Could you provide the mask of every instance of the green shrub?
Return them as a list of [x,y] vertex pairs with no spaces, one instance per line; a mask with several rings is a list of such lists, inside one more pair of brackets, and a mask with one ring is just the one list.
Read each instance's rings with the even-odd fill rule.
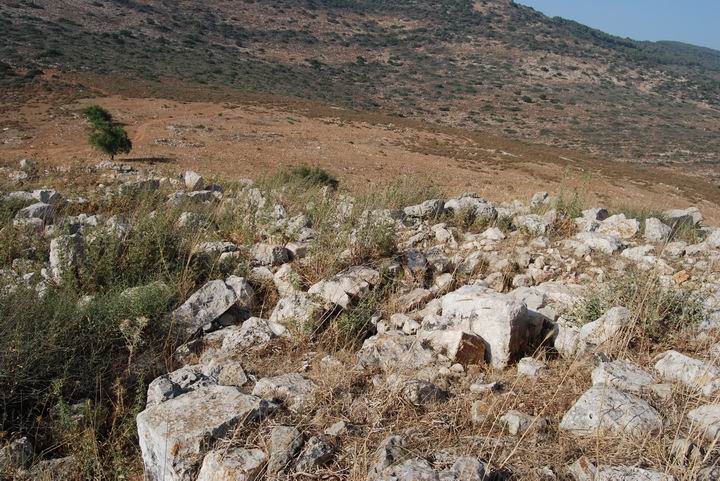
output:
[[132,149],[132,144],[124,128],[114,122],[111,114],[101,107],[96,105],[91,105],[81,111],[90,125],[90,133],[88,139],[90,145],[103,152],[110,155],[112,161],[115,155],[122,153],[129,153]]
[[310,166],[306,164],[290,167],[281,171],[279,175],[281,182],[299,184],[306,186],[328,186],[335,189],[339,186],[339,181],[327,171],[317,166]]

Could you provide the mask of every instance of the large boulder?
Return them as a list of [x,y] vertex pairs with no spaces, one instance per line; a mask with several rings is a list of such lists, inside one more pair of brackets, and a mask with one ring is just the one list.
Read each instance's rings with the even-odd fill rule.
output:
[[562,418],[560,428],[578,436],[590,436],[605,432],[624,435],[641,439],[662,429],[662,419],[656,410],[645,401],[632,395],[624,393],[612,387],[600,384],[592,387],[584,393]]
[[494,367],[503,368],[512,361],[520,358],[531,340],[529,335],[534,331],[533,322],[527,311],[525,304],[508,295],[491,292],[481,287],[468,285],[441,297],[442,315],[460,329],[469,331],[481,337],[486,343],[485,359]]
[[137,416],[138,437],[145,469],[146,478],[150,481],[194,481],[203,455],[210,449],[217,440],[223,438],[241,423],[248,423],[259,420],[268,415],[275,408],[274,404],[251,395],[244,394],[235,387],[213,386],[207,388],[196,390],[154,406],[148,407]]

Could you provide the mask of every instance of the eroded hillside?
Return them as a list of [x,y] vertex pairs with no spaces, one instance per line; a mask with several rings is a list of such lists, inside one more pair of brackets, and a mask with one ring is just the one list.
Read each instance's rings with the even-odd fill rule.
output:
[[106,86],[112,90],[114,77],[148,80],[170,97],[177,94],[167,80],[316,100],[354,108],[375,110],[560,146],[578,146],[586,150],[622,160],[717,162],[720,91],[720,52],[671,42],[649,43],[617,38],[572,22],[549,18],[531,9],[503,0],[431,2],[426,0],[384,1],[295,1],[267,0],[244,2],[148,1],[117,0],[59,2],[18,0],[0,5],[0,28],[5,39],[0,49],[0,60],[19,69],[58,67],[67,71],[90,72],[108,76]]

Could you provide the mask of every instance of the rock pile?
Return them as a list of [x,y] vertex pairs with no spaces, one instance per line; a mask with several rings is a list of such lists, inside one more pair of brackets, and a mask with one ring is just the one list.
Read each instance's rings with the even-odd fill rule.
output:
[[[497,205],[468,192],[452,199],[432,199],[395,211],[379,210],[366,213],[366,218],[393,228],[397,250],[392,256],[346,267],[310,284],[303,277],[303,260],[316,245],[316,233],[305,215],[289,218],[284,207],[248,181],[236,197],[206,183],[201,175],[187,171],[181,179],[135,179],[120,184],[117,196],[155,191],[168,184],[178,188],[166,198],[168,206],[212,204],[241,216],[252,208],[267,227],[284,233],[247,246],[216,240],[196,245],[196,258],[219,263],[245,259],[245,275],[231,274],[207,281],[167,314],[181,343],[175,354],[177,369],[153,380],[148,387],[147,406],[137,417],[138,436],[147,479],[157,481],[255,479],[315,473],[335,463],[343,469],[359,453],[348,448],[348,438],[376,439],[381,426],[354,424],[354,416],[322,426],[322,405],[334,396],[347,396],[348,414],[375,400],[362,400],[363,391],[340,393],[327,383],[335,377],[365,376],[369,385],[415,410],[442,412],[442,405],[464,406],[476,427],[492,424],[498,444],[506,437],[566,436],[584,441],[600,436],[641,441],[668,434],[665,404],[678,392],[690,392],[698,400],[675,432],[690,437],[697,431],[710,443],[720,434],[720,406],[714,398],[720,390],[720,369],[714,356],[683,353],[681,348],[660,353],[652,363],[641,365],[626,349],[639,320],[635,305],[612,305],[581,326],[571,316],[595,286],[613,273],[633,268],[651,274],[658,284],[672,289],[691,283],[705,290],[703,324],[688,327],[693,334],[712,341],[720,315],[720,277],[715,267],[720,255],[720,230],[703,227],[701,214],[695,209],[667,211],[661,218],[636,219],[592,208],[573,219],[553,209],[548,193],[537,193],[527,206],[520,202]],[[38,294],[84,267],[85,250],[102,230],[121,237],[130,228],[120,219],[71,220],[56,213],[65,201],[58,192],[44,191],[6,193],[5,199],[22,199],[32,204],[17,211],[16,224],[41,230],[52,237],[43,276],[30,278],[18,271],[16,281],[36,286]],[[367,480],[486,480],[512,472],[514,466],[500,466],[487,449],[450,455],[442,450],[459,446],[434,446],[436,452],[412,445],[418,438],[409,428],[370,445]],[[351,362],[322,357],[323,361],[278,364],[275,372],[250,368],[265,349],[315,335],[321,329],[369,304],[380,291],[387,294],[366,316],[369,328]],[[574,369],[581,373],[578,392],[561,413],[523,412],[521,402],[492,419],[486,415],[484,399],[513,395],[516,383],[548,387],[548,378]],[[583,458],[565,463],[563,474],[550,458],[535,469],[549,480],[565,474],[576,479],[675,479],[661,469],[619,465],[595,465]],[[0,451],[0,466],[25,468],[33,451],[19,439]],[[213,221],[190,211],[183,213],[181,225],[213,231]],[[338,222],[353,209],[353,200],[338,194]],[[465,231],[450,221],[456,216],[483,227],[479,232]],[[260,305],[259,292],[271,289],[278,294],[272,306]],[[568,220],[576,227],[569,237],[557,237],[556,226]],[[693,242],[673,237],[680,227],[695,229]],[[74,223],[73,234],[62,234],[53,227]],[[705,455],[698,468],[710,467],[719,459]],[[348,246],[361,237],[357,231],[348,240]]]

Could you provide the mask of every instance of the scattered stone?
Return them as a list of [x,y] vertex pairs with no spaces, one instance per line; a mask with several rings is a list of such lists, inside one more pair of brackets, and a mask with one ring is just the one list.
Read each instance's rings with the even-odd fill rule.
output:
[[259,449],[220,449],[211,451],[205,456],[198,476],[196,481],[226,481],[230,480],[239,481],[252,481],[258,477],[262,471],[267,458],[264,452]]
[[544,235],[550,223],[542,216],[534,214],[528,214],[524,215],[515,216],[512,221],[513,225],[520,229],[527,231],[531,235]]
[[645,392],[654,382],[652,376],[636,365],[626,360],[616,360],[611,362],[602,362],[592,371],[592,381],[593,385],[607,385],[621,390],[639,394]]
[[560,424],[560,428],[578,436],[589,436],[604,432],[609,432],[615,434],[622,434],[641,439],[660,430],[662,426],[662,419],[655,409],[643,400],[632,395],[624,393],[612,387],[603,385],[595,385],[585,392],[564,416]]
[[448,394],[433,384],[422,380],[413,379],[407,381],[403,384],[401,392],[404,399],[416,406],[421,406],[428,403],[446,400],[448,396]]
[[511,435],[515,435],[522,434],[531,429],[541,432],[545,430],[547,425],[547,420],[528,415],[517,410],[512,410],[500,417],[500,420]]
[[0,448],[0,476],[10,471],[26,468],[32,460],[34,455],[34,451],[31,442],[25,437],[21,437]]
[[527,376],[532,377],[538,377],[541,373],[547,369],[547,364],[539,360],[535,359],[531,357],[521,358],[517,365],[518,374]]
[[83,238],[80,234],[74,234],[72,235],[61,236],[51,240],[49,259],[52,275],[55,280],[59,280],[67,273],[74,272],[85,261],[85,244]]
[[136,195],[147,192],[151,192],[160,189],[160,181],[157,179],[145,179],[143,180],[130,181],[123,183],[120,187],[120,193],[123,195],[127,195],[129,196]]
[[443,200],[435,199],[425,201],[420,204],[404,208],[403,211],[406,216],[422,219],[434,219],[440,217],[443,213],[445,209]]
[[669,239],[672,232],[672,229],[657,218],[649,218],[645,220],[645,225],[644,236],[647,241],[654,242],[665,242]]
[[411,291],[398,297],[395,302],[396,309],[400,312],[408,312],[423,306],[427,302],[434,297],[433,291],[422,288],[416,288]]
[[147,396],[147,407],[151,407],[162,403],[193,390],[211,386],[217,384],[216,380],[212,379],[203,372],[202,366],[196,365],[185,366],[173,372],[159,377],[152,381],[148,387]]
[[154,406],[147,408],[137,416],[137,426],[146,476],[150,479],[169,481],[186,481],[194,479],[202,457],[214,442],[230,433],[239,423],[248,423],[259,420],[268,415],[274,408],[273,404],[254,396],[244,394],[234,387],[213,386],[207,388],[196,390]]
[[676,228],[681,225],[685,225],[694,226],[703,221],[703,217],[699,210],[695,207],[690,207],[686,209],[674,209],[668,210],[663,213],[664,216],[672,221],[672,227]]
[[682,465],[694,464],[696,466],[701,464],[705,453],[703,449],[688,439],[682,438],[673,440],[670,452],[673,458]]
[[273,266],[278,266],[290,262],[292,257],[290,251],[283,246],[266,244],[255,244],[251,249],[250,253],[254,260],[260,265]]
[[204,185],[204,181],[203,177],[199,174],[193,171],[186,171],[183,177],[186,188],[191,191],[199,191],[203,189]]
[[607,255],[611,255],[619,249],[621,245],[619,239],[613,235],[609,235],[597,232],[581,232],[575,235],[575,239],[581,242],[585,246],[591,250],[603,253]]
[[368,474],[368,479],[372,479],[382,474],[387,469],[394,465],[398,464],[407,457],[407,453],[404,447],[405,443],[403,437],[396,435],[385,438],[374,453],[373,462]]
[[271,313],[270,320],[271,321],[285,325],[296,325],[302,327],[310,325],[316,320],[320,318],[324,310],[321,304],[303,292],[298,292],[280,299]]
[[483,461],[477,458],[471,457],[459,457],[449,469],[445,470],[439,474],[439,481],[485,481],[489,479],[490,474],[487,470],[487,464]]
[[672,382],[679,382],[693,389],[701,389],[704,395],[709,396],[720,390],[720,370],[714,366],[703,361],[689,357],[674,350],[670,350],[662,354],[656,358],[655,369],[662,377],[665,381]]
[[36,219],[45,224],[52,224],[55,219],[55,211],[52,205],[45,203],[36,203],[19,210],[15,216],[15,220],[21,222],[28,220]]
[[484,340],[476,335],[465,331],[457,330],[423,330],[418,333],[418,339],[429,342],[430,346],[437,352],[443,355],[453,362],[459,363],[464,366],[484,363],[486,349]]
[[81,473],[81,464],[72,455],[64,457],[41,461],[33,465],[29,472],[31,479],[41,481],[49,480],[56,481],[76,481],[79,477]]
[[237,296],[236,291],[221,280],[215,280],[207,283],[192,295],[177,309],[170,315],[176,327],[187,337],[191,336],[201,329],[207,332],[213,329],[213,323],[219,319],[231,309],[236,304]]
[[338,274],[330,279],[322,281],[310,287],[308,294],[319,296],[326,301],[346,309],[352,301],[366,297],[370,292],[371,287],[377,284],[380,279],[380,273],[376,270],[359,266],[347,270]]
[[530,203],[530,208],[537,208],[545,204],[549,203],[550,200],[548,192],[536,192],[532,197]]
[[269,378],[264,378],[258,381],[253,389],[252,394],[261,398],[281,402],[290,410],[296,412],[301,413],[310,406],[314,398],[314,394],[316,387],[314,382],[298,374],[285,374]]
[[286,469],[300,450],[304,442],[304,438],[301,432],[294,427],[290,426],[277,426],[271,431],[270,452],[270,458],[268,462],[267,469],[268,474],[274,475]]
[[393,370],[401,366],[407,366],[415,368],[420,368],[432,364],[436,359],[433,351],[424,347],[421,343],[417,343],[415,337],[397,333],[388,332],[376,335],[366,339],[357,355],[360,366],[367,368],[376,367],[386,370]]
[[568,473],[577,481],[675,481],[674,477],[661,472],[648,470],[635,467],[619,466],[600,466],[596,468],[584,455],[568,468]]
[[299,473],[306,472],[326,464],[331,460],[335,453],[337,448],[336,441],[330,436],[322,435],[310,438],[306,444],[304,449],[297,462],[295,471]]
[[471,393],[478,394],[482,394],[494,392],[498,392],[502,391],[504,387],[502,383],[497,382],[485,383],[482,380],[471,385],[469,389]]
[[604,219],[596,231],[600,234],[607,234],[622,239],[629,239],[635,236],[638,232],[640,228],[640,223],[635,219],[627,219],[624,214],[617,214]]
[[478,220],[493,220],[498,217],[498,212],[493,204],[479,197],[473,193],[466,193],[457,198],[451,199],[445,203],[444,208],[452,212],[456,215],[462,213],[468,216],[468,221],[472,222]]
[[694,409],[688,412],[687,417],[695,426],[701,430],[706,438],[711,441],[715,441],[720,434],[720,404],[707,404]]
[[630,322],[631,312],[627,309],[620,306],[616,306],[607,311],[605,314],[595,321],[589,323],[582,326],[579,332],[581,339],[591,344],[598,346],[608,341],[615,339],[615,336]]
[[273,277],[273,281],[280,296],[286,297],[300,291],[302,280],[298,274],[293,270],[290,264],[283,264],[276,272]]

